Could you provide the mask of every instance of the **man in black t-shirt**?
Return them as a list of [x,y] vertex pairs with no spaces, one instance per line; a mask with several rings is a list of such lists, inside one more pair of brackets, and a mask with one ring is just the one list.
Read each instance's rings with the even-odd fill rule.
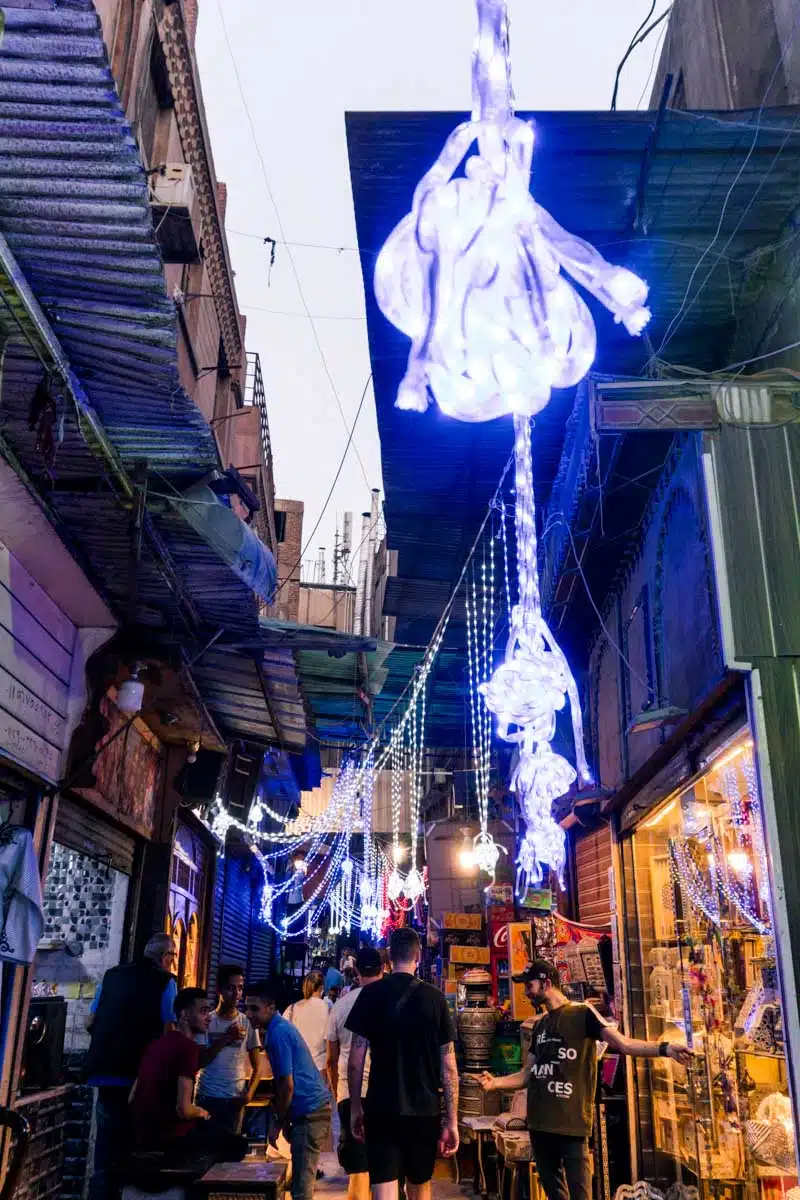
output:
[[[345,1024],[353,1034],[348,1070],[352,1132],[357,1141],[365,1141],[373,1200],[397,1200],[399,1179],[404,1178],[408,1200],[428,1200],[437,1153],[448,1158],[457,1152],[459,1141],[457,1120],[458,1078],[454,1047],[455,1034],[449,1008],[441,991],[415,978],[421,950],[419,938],[413,928],[396,929],[389,942],[392,973],[361,992]],[[366,1101],[362,1110],[362,1079],[367,1049],[372,1057]],[[442,1121],[440,1090],[444,1092],[445,1116]]]
[[592,1131],[597,1075],[597,1041],[603,1041],[620,1054],[646,1058],[669,1057],[686,1065],[692,1058],[687,1047],[667,1042],[657,1044],[627,1038],[605,1020],[588,1004],[571,1003],[562,992],[557,969],[544,960],[537,960],[513,981],[524,983],[529,1001],[544,1013],[534,1027],[530,1051],[523,1071],[499,1078],[485,1073],[479,1078],[485,1091],[527,1089],[527,1124],[540,1181],[548,1200],[591,1200],[591,1174],[588,1156],[588,1138]]

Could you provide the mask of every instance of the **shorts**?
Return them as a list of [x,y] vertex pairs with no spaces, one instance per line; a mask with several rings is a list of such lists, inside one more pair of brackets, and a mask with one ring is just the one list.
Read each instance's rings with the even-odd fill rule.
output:
[[351,1103],[349,1098],[338,1103],[338,1111],[340,1123],[340,1135],[337,1150],[339,1164],[348,1176],[368,1173],[367,1151],[366,1145],[355,1140],[351,1131]]
[[432,1180],[441,1133],[441,1118],[437,1116],[414,1117],[367,1113],[365,1118],[366,1148],[371,1186],[402,1179],[416,1186],[421,1186]]

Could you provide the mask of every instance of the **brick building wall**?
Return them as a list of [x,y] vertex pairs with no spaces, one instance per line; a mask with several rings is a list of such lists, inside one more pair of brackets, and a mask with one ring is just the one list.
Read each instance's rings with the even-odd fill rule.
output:
[[[156,206],[154,225],[165,261],[164,272],[167,295],[175,300],[177,315],[177,359],[180,382],[214,429],[223,466],[240,469],[269,509],[257,531],[274,551],[272,502],[273,492],[271,452],[265,462],[256,418],[249,438],[237,436],[236,426],[242,414],[246,387],[245,321],[239,309],[224,227],[227,203],[227,185],[216,179],[212,149],[205,122],[201,88],[193,53],[198,15],[198,0],[183,0],[180,5],[165,5],[164,0],[96,0],[113,76],[151,185],[153,201],[164,171],[180,165],[191,169],[192,193],[188,209],[182,204]],[[173,240],[170,222],[177,224],[178,233]]]
[[302,549],[304,506],[303,502],[276,498],[275,503],[277,538],[278,590],[274,612],[276,619],[295,622],[299,621],[300,597],[300,580],[302,568]]

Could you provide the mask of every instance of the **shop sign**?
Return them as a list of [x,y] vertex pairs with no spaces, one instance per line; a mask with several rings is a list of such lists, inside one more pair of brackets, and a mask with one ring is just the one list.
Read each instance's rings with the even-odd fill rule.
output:
[[529,888],[521,901],[521,907],[537,911],[551,912],[553,907],[553,899],[552,890],[548,889],[537,889]]
[[52,783],[58,782],[60,772],[61,752],[31,731],[10,714],[0,709],[0,749],[21,765],[30,769],[43,778]]
[[491,946],[492,954],[501,957],[507,956],[508,952],[508,924],[504,923],[496,927],[493,931]]
[[488,965],[490,961],[490,950],[488,946],[450,946],[449,963],[467,965]]
[[483,922],[481,913],[473,914],[448,912],[444,914],[443,923],[443,928],[447,930],[470,931],[481,931]]

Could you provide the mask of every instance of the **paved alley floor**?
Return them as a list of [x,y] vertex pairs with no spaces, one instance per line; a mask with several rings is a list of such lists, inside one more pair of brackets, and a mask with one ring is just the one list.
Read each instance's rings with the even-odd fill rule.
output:
[[[343,1200],[347,1193],[348,1183],[347,1176],[342,1172],[335,1153],[323,1154],[320,1166],[324,1173],[324,1178],[316,1182],[314,1197],[326,1200]],[[465,1197],[472,1194],[471,1181],[468,1179],[466,1186],[460,1186],[450,1179],[435,1178],[433,1184],[433,1200],[465,1200]]]

